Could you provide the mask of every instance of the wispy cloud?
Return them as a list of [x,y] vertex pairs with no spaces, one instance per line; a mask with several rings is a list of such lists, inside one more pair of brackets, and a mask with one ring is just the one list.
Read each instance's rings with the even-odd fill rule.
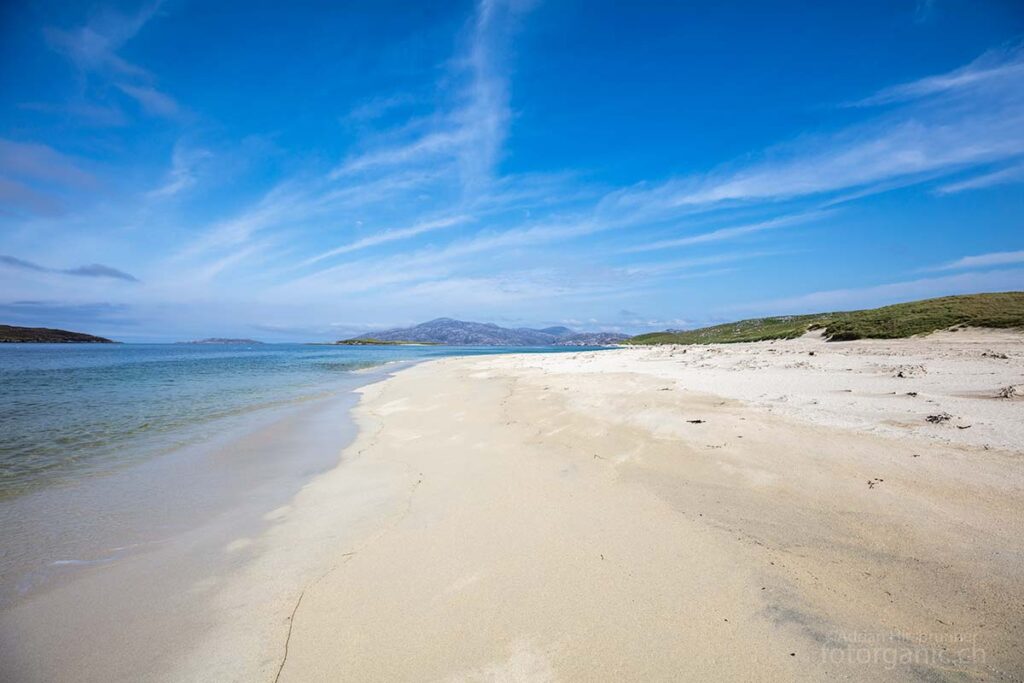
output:
[[65,269],[49,268],[30,261],[7,255],[0,255],[0,266],[43,273],[49,273],[92,278],[105,278],[121,280],[131,282],[139,282],[137,278],[127,273],[111,267],[100,264],[91,264]]
[[[727,165],[707,174],[676,179],[654,186],[639,186],[614,193],[604,202],[608,208],[643,210],[648,212],[693,211],[712,206],[775,202],[857,189],[866,197],[876,185],[880,190],[893,181],[921,182],[966,168],[1015,158],[1024,152],[1024,57],[1018,48],[998,58],[988,55],[960,70],[882,91],[875,99],[907,104],[881,117],[825,135],[808,136],[767,150],[758,161]],[[970,88],[972,97],[962,98],[957,94]],[[930,95],[928,102],[916,103],[912,100]]]
[[179,141],[173,148],[171,164],[164,184],[149,192],[148,196],[153,198],[172,197],[193,186],[196,182],[197,167],[213,155],[206,149],[192,148]]
[[630,276],[641,276],[649,278],[667,275],[683,271],[689,272],[701,267],[725,264],[752,259],[778,255],[784,252],[777,251],[725,252],[706,256],[677,259],[628,267],[621,269]]
[[1003,48],[987,52],[969,64],[947,73],[926,77],[919,80],[886,88],[867,98],[855,102],[850,106],[874,106],[901,102],[960,90],[975,89],[983,87],[1004,87],[1019,84],[1024,74],[1024,46],[1015,45],[1008,48]]
[[[508,87],[501,65],[511,31],[518,17],[527,7],[529,3],[485,0],[478,5],[464,53],[453,60],[448,79],[461,84],[453,94],[453,106],[441,109],[396,131],[386,131],[380,135],[378,144],[371,142],[365,151],[351,156],[330,173],[330,180],[338,180],[358,174],[386,172],[397,167],[406,168],[422,164],[442,164],[466,193],[480,191],[491,180],[506,136],[510,117]],[[394,97],[380,101],[385,104],[395,103]],[[414,131],[411,136],[404,134],[404,128]]]
[[340,246],[317,255],[302,262],[300,266],[307,266],[332,257],[388,243],[407,239],[424,234],[464,224],[473,220],[471,216],[459,215],[426,221],[407,228],[385,230]]
[[121,84],[116,85],[120,90],[133,99],[141,106],[144,111],[152,115],[167,118],[176,118],[181,112],[180,107],[176,101],[168,95],[159,91],[152,86]]
[[182,252],[185,257],[221,259],[218,250],[240,248],[259,234],[302,231],[307,225],[323,234],[344,222],[351,224],[365,207],[405,207],[404,215],[386,222],[406,222],[410,227],[390,229],[355,239],[337,247],[307,256],[297,266],[309,266],[337,256],[455,226],[468,220],[475,207],[493,200],[492,186],[507,192],[509,187],[494,176],[510,118],[507,85],[501,64],[512,27],[525,7],[524,3],[485,0],[478,7],[466,37],[464,51],[451,61],[438,87],[442,94],[436,111],[389,129],[374,132],[356,146],[361,148],[323,175],[306,175],[283,181],[252,206],[204,230]]
[[347,122],[364,123],[372,121],[403,107],[414,103],[418,100],[413,94],[405,92],[388,95],[384,95],[371,98],[352,108],[344,118]]
[[131,282],[138,282],[138,279],[127,273],[111,267],[100,264],[91,264],[63,270],[57,272],[75,276],[88,277],[107,278],[123,280]]
[[362,172],[431,162],[439,158],[452,156],[468,143],[470,136],[468,131],[454,129],[434,131],[404,143],[381,147],[352,157],[336,168],[328,175],[329,179],[334,180]]
[[59,198],[40,192],[25,184],[20,182],[0,177],[0,216],[7,214],[16,216],[25,215],[48,216],[55,216],[63,213],[63,203]]
[[99,182],[90,172],[82,170],[78,162],[46,145],[20,142],[0,138],[0,174],[48,184],[82,189],[95,188]]
[[1024,162],[1003,169],[979,175],[960,181],[943,185],[936,189],[937,194],[953,194],[966,191],[1015,183],[1024,182]]
[[188,279],[190,283],[204,286],[217,277],[223,272],[252,257],[259,254],[264,254],[273,246],[271,241],[250,242],[243,247],[229,252],[212,261],[208,261],[188,272]]
[[[111,84],[140,105],[144,112],[154,116],[173,118],[180,114],[181,108],[174,98],[154,87],[154,76],[145,69],[122,58],[119,52],[126,43],[132,40],[159,12],[165,0],[153,0],[143,4],[133,13],[122,13],[110,7],[101,7],[85,25],[70,28],[51,26],[44,29],[44,36],[52,49],[65,56],[86,76],[95,76]],[[77,112],[96,121],[95,113],[117,111],[108,106],[87,102],[78,102],[68,106],[68,112]]]
[[1024,263],[1024,250],[1018,251],[996,252],[964,257],[948,263],[924,269],[934,271],[975,269],[1014,264]]
[[[308,254],[292,265],[285,264],[276,272],[296,275],[292,279],[272,285],[278,292],[348,292],[412,286],[442,279],[467,282],[482,254],[508,254],[615,230],[640,229],[679,216],[678,202],[665,201],[665,195],[691,181],[671,181],[652,191],[614,190],[600,202],[577,183],[570,188],[500,175],[498,169],[510,119],[509,88],[503,67],[505,44],[522,8],[506,2],[481,2],[471,25],[463,52],[453,59],[443,82],[456,84],[434,113],[407,121],[392,129],[374,132],[356,146],[362,150],[349,156],[324,175],[283,182],[250,208],[203,231],[182,253],[187,259],[208,258],[221,271],[242,266],[247,259],[219,251],[266,256],[267,251],[249,252],[245,246],[259,235],[297,234],[307,225],[321,235],[358,222],[363,207],[404,207],[404,217],[384,222],[409,224],[355,237],[337,246]],[[622,253],[633,253],[653,249],[721,242],[825,216],[820,212],[806,216],[779,215],[756,223],[731,224],[696,235],[667,238]],[[347,258],[369,248],[395,243],[469,222],[472,215],[482,227],[444,245],[356,261]],[[798,168],[803,160],[795,160],[790,175],[820,176],[815,169]],[[759,171],[766,182],[773,182],[779,171],[775,166]],[[546,209],[536,220],[529,211],[530,204]],[[482,211],[494,211],[494,220],[479,220]],[[389,109],[393,102],[383,97],[379,107]],[[326,266],[312,272],[294,273],[312,266]],[[832,165],[843,166],[851,159],[837,159]],[[878,150],[877,155],[884,158],[889,150]]]
[[684,237],[661,240],[640,244],[623,251],[630,253],[659,250],[732,240],[749,235],[799,224],[813,222],[833,214],[835,210],[823,210],[786,216],[767,220],[722,228],[711,231]]
[[806,313],[874,307],[909,300],[970,293],[1016,290],[1024,290],[1024,270],[1014,269],[961,274],[912,280],[854,288],[826,290],[792,297],[747,303],[730,309],[734,311],[755,311],[775,314],[786,313]]
[[123,45],[134,37],[159,11],[164,0],[144,3],[134,14],[123,14],[104,7],[85,25],[73,28],[47,27],[43,32],[51,47],[64,54],[84,71],[96,71],[107,70],[127,75],[138,76],[146,75],[145,70],[126,61],[117,54]]
[[332,185],[319,178],[295,178],[283,181],[264,194],[260,199],[237,214],[208,226],[178,253],[178,258],[219,258],[218,252],[240,248],[249,241],[270,233],[293,231],[311,223],[322,229],[322,220],[337,225],[339,216],[349,215],[361,209],[409,198],[409,194],[430,186],[436,181],[436,172],[428,171],[397,172],[377,179],[349,185]]
[[72,192],[94,189],[99,183],[95,176],[81,168],[80,163],[46,145],[13,141],[0,138],[0,210],[15,214],[40,215],[57,215],[63,212],[65,196]]
[[6,255],[0,255],[0,264],[9,267],[40,272],[50,272],[50,270],[32,262]]
[[935,9],[936,0],[917,0],[914,13],[914,21],[917,23],[926,23],[932,16]]
[[702,177],[671,181],[651,190],[626,191],[613,199],[621,207],[643,207],[665,211],[700,207],[731,202],[773,202],[869,186],[899,178],[918,175],[923,178],[938,170],[949,172],[1016,156],[1024,151],[1024,108],[1016,106],[995,111],[980,110],[960,121],[926,122],[914,119],[859,127],[828,137],[804,141],[775,150],[768,160],[731,171],[718,171]]

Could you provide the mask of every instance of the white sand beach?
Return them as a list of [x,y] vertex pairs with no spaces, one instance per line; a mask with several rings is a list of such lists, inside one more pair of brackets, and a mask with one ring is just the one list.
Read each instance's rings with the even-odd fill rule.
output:
[[[1024,673],[1024,475],[1021,466],[1024,401],[997,397],[1000,388],[1024,382],[1024,340],[1017,334],[961,331],[913,341],[826,343],[816,339],[726,346],[640,348],[588,353],[445,359],[422,364],[366,389],[357,413],[362,434],[335,470],[308,485],[259,544],[263,553],[229,582],[215,604],[224,621],[173,677],[249,680],[825,680],[1019,680]],[[933,424],[926,417],[946,413],[953,417]]]

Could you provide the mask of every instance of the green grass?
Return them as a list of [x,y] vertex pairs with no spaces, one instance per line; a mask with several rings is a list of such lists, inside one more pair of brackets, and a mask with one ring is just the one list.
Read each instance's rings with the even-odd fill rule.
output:
[[825,337],[832,342],[865,338],[903,338],[961,326],[1024,329],[1024,292],[1005,292],[954,296],[904,303],[868,310],[751,319],[693,330],[644,334],[626,340],[626,344],[697,344],[746,342],[796,338],[813,329],[823,329]]

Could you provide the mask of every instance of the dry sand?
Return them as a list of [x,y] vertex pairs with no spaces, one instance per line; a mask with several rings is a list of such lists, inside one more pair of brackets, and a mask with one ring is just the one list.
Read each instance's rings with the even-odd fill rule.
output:
[[422,364],[365,389],[356,417],[362,432],[335,469],[310,483],[261,538],[240,540],[252,558],[216,592],[204,642],[168,677],[191,680],[371,681],[470,680],[1024,680],[1024,399],[996,397],[1002,387],[1024,384],[1024,339],[1019,334],[963,331],[916,340],[827,344],[813,337],[789,342],[444,359]]

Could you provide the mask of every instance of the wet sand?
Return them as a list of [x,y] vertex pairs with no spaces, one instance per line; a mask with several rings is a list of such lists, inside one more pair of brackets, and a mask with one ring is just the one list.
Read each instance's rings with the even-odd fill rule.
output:
[[[354,438],[355,428],[346,417],[357,397],[342,390],[337,396],[258,414],[209,443],[203,443],[118,471],[2,501],[0,518],[4,519],[0,613],[0,681],[108,681],[167,680],[174,668],[205,638],[217,616],[211,608],[212,600],[256,554],[256,542],[279,512],[311,478],[337,465],[339,451]],[[274,634],[274,624],[264,623],[264,604],[234,605],[231,617],[253,619],[246,627]]]

